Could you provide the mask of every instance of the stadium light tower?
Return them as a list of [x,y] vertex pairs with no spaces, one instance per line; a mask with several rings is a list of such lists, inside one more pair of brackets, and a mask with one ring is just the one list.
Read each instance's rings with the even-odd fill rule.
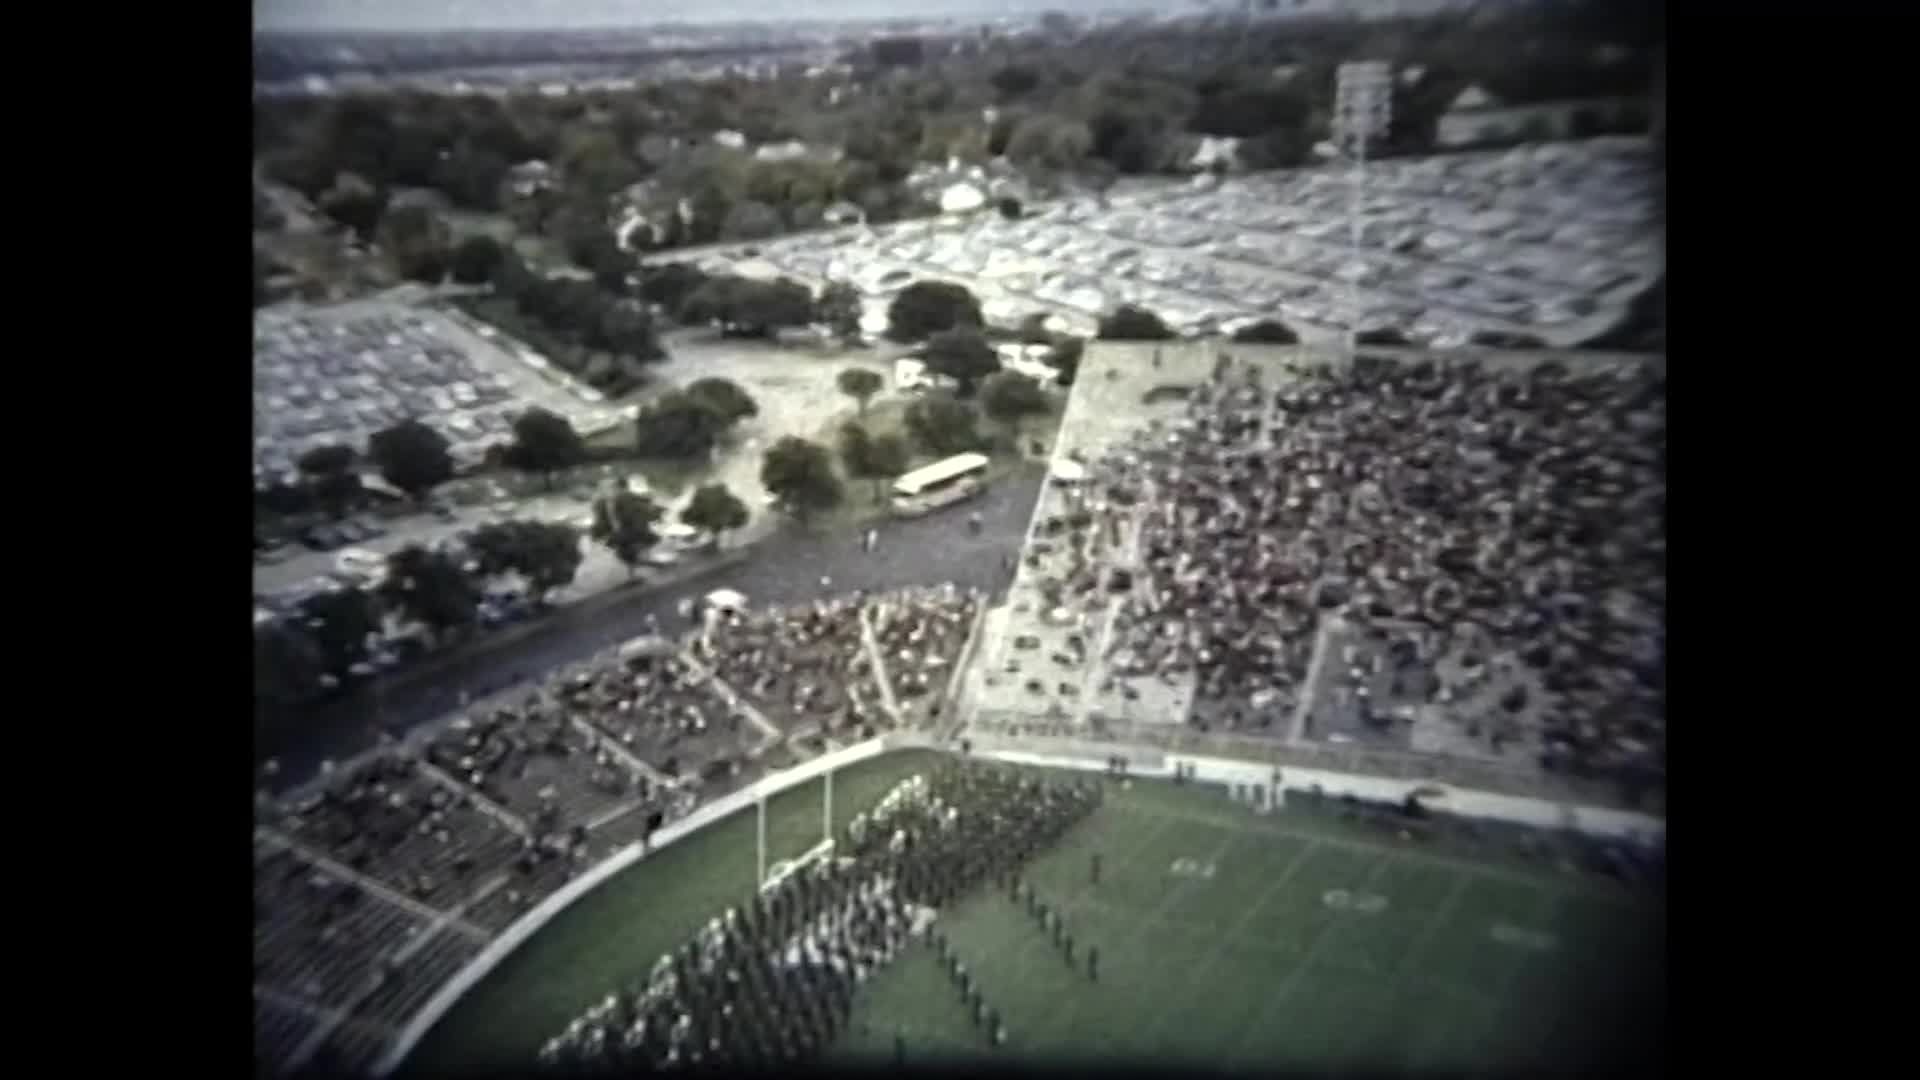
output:
[[[1332,122],[1333,149],[1346,155],[1350,163],[1349,239],[1352,262],[1359,263],[1362,234],[1362,211],[1366,174],[1366,155],[1369,142],[1386,134],[1391,122],[1392,65],[1381,61],[1357,61],[1341,64],[1336,73],[1336,97]],[[1349,358],[1356,352],[1361,288],[1357,277],[1349,282],[1349,307],[1345,339]]]

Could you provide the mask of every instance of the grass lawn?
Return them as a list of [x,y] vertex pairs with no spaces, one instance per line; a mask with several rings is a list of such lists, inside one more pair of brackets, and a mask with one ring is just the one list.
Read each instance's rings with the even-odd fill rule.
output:
[[[893,1055],[897,1033],[914,1061],[983,1059],[994,1054],[1038,1064],[1068,1059],[1178,1062],[1221,1067],[1349,1066],[1409,1070],[1511,1067],[1593,1059],[1600,1046],[1631,1046],[1665,1014],[1657,963],[1665,942],[1659,905],[1606,882],[1435,847],[1413,848],[1373,831],[1297,811],[1258,816],[1214,788],[1145,781],[1111,791],[1103,809],[1029,869],[1028,878],[1065,917],[1079,951],[1071,968],[1024,911],[996,890],[977,894],[941,914],[945,932],[1009,1027],[1009,1045],[993,1051],[976,1032],[931,951],[918,944],[863,988],[839,1056],[845,1063]],[[583,900],[494,972],[423,1041],[410,1064],[423,1068],[522,1061],[585,1006],[637,974],[725,905],[750,895],[754,816],[749,811],[660,854]],[[930,759],[918,751],[865,763],[836,780],[836,816],[842,821]],[[769,815],[770,859],[802,850],[819,835],[819,791],[816,783],[775,800]],[[1099,981],[1087,979],[1083,952],[1092,943],[1101,953]],[[1092,885],[1088,865],[1094,852],[1103,855],[1103,880]]]

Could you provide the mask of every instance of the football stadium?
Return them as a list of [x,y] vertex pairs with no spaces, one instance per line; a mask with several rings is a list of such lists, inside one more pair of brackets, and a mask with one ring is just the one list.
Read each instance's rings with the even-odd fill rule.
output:
[[[1661,910],[1646,884],[1569,868],[1566,855],[1506,849],[1492,836],[1442,835],[1428,818],[1373,821],[1347,805],[1259,812],[1217,784],[1124,779],[1101,772],[1102,806],[1022,871],[1023,881],[1054,910],[1079,949],[1074,961],[1008,889],[985,884],[940,912],[937,925],[1004,1025],[1004,1042],[981,1028],[937,949],[916,941],[861,986],[830,1054],[837,1060],[969,1061],[1002,1055],[1030,1062],[1104,1059],[1237,1067],[1499,1068],[1606,1059],[1596,1032],[1628,1051],[1658,1009]],[[754,898],[758,816],[748,808],[631,868],[571,906],[471,991],[433,1029],[407,1063],[423,1075],[529,1059],[574,1018],[693,937],[718,913]],[[850,768],[837,775],[836,830],[911,777],[953,766],[949,754],[905,749]],[[801,856],[819,843],[824,781],[812,781],[768,801],[766,845],[783,859]]]
[[262,800],[256,823],[256,1053],[266,1068],[424,1076],[479,1069],[1076,1063],[1413,1072],[1654,1069],[1664,1021],[1664,364],[1643,359],[1541,352],[1456,355],[1193,343],[1098,343],[1085,353],[1028,526],[999,587],[821,588],[806,601],[771,603],[717,589],[689,609],[690,622],[615,646],[332,767],[304,788]]

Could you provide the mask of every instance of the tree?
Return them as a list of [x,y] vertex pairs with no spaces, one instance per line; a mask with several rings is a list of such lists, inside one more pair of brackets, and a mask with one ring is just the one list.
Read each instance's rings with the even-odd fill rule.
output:
[[484,284],[490,281],[498,268],[505,252],[498,241],[490,236],[480,234],[467,237],[456,246],[450,258],[452,276],[456,282],[468,285]]
[[1297,167],[1306,163],[1311,156],[1314,139],[1307,128],[1278,129],[1240,143],[1237,155],[1242,165],[1251,170],[1260,170]]
[[982,404],[987,415],[1016,433],[1022,420],[1029,416],[1042,415],[1050,411],[1051,403],[1044,389],[1032,377],[1016,372],[1001,371],[988,378],[983,387]]
[[1130,109],[1109,106],[1097,114],[1090,126],[1092,137],[1091,155],[1106,161],[1122,174],[1135,175],[1150,173],[1160,164],[1166,149],[1164,133],[1152,119]]
[[720,227],[720,239],[732,241],[763,239],[777,235],[783,230],[783,223],[779,214],[774,208],[762,202],[750,200],[735,204],[727,213]]
[[326,445],[310,449],[298,459],[296,466],[312,499],[336,517],[343,516],[363,491],[359,475],[353,468],[357,456],[351,448],[343,445]]
[[1475,332],[1470,339],[1471,344],[1486,348],[1509,350],[1530,350],[1547,348],[1546,344],[1539,338],[1531,334],[1494,330],[1481,330]]
[[403,548],[389,556],[387,578],[381,588],[382,596],[393,606],[437,635],[473,624],[480,597],[479,590],[453,555],[415,545]]
[[857,400],[859,414],[864,415],[871,398],[883,388],[885,382],[880,375],[869,370],[861,368],[849,368],[839,372],[836,378],[836,385],[839,391]]
[[720,323],[723,335],[741,337],[769,337],[780,328],[805,326],[814,319],[814,308],[811,293],[805,286],[786,280],[768,282],[729,276],[711,279],[687,297],[680,310],[680,320],[686,324]]
[[1244,327],[1234,333],[1233,340],[1241,343],[1283,345],[1291,345],[1298,344],[1300,339],[1294,331],[1278,320],[1264,319]]
[[462,145],[436,164],[432,171],[433,185],[447,195],[453,204],[464,209],[482,212],[499,211],[502,190],[511,166],[506,156],[486,147]]
[[472,531],[465,539],[468,549],[478,561],[482,575],[493,577],[509,573],[516,574],[527,583],[537,603],[544,603],[548,593],[573,582],[583,558],[578,530],[564,522],[508,521],[485,524]]
[[697,380],[686,387],[684,393],[690,398],[709,407],[719,419],[723,426],[730,426],[743,419],[757,416],[759,411],[755,400],[736,383],[724,378],[711,376]]
[[1031,68],[1018,65],[1009,65],[998,70],[991,76],[990,81],[999,94],[1007,98],[1018,97],[1035,89],[1040,84],[1040,76]]
[[973,407],[948,395],[935,393],[916,400],[905,412],[905,425],[916,441],[929,453],[943,457],[979,449],[983,443],[976,429],[977,415]]
[[375,597],[359,588],[351,587],[338,590],[316,593],[302,602],[300,609],[309,637],[316,648],[323,670],[339,679],[347,678],[352,667],[367,658],[369,637],[380,630],[380,613]]
[[1023,209],[1019,200],[1012,197],[1002,197],[996,201],[996,206],[1002,217],[1008,220],[1019,220],[1023,215]]
[[528,522],[524,531],[522,564],[516,568],[532,588],[536,603],[544,605],[551,593],[572,583],[583,560],[580,530],[562,521]]
[[898,36],[875,39],[871,44],[870,49],[874,62],[883,67],[901,67],[918,65],[922,62],[925,53],[924,44],[920,38],[911,36]]
[[607,548],[626,567],[631,577],[645,552],[659,541],[653,527],[662,516],[662,510],[647,497],[623,490],[596,500],[590,537]]
[[828,284],[815,303],[815,318],[844,343],[858,342],[862,337],[861,325],[863,306],[860,293],[852,286],[842,281]]
[[1252,139],[1276,128],[1296,129],[1305,124],[1310,104],[1303,94],[1285,87],[1253,87],[1227,86],[1214,93],[1202,95],[1195,105],[1187,124],[1187,129],[1199,134]]
[[712,547],[718,550],[723,534],[744,526],[749,520],[748,507],[722,484],[710,484],[698,488],[679,517],[683,524],[709,533]]
[[1379,346],[1411,346],[1411,342],[1401,331],[1392,327],[1381,327],[1362,331],[1355,335],[1356,344]]
[[935,334],[926,344],[923,361],[929,371],[954,379],[958,384],[958,394],[962,397],[971,397],[980,381],[1000,370],[1001,364],[997,351],[978,331],[970,328],[956,328]]
[[325,215],[349,229],[362,241],[371,239],[385,212],[389,196],[385,189],[371,184],[358,176],[343,173],[318,201],[318,209]]
[[679,311],[687,298],[710,280],[707,274],[692,264],[675,262],[654,265],[643,268],[639,291],[642,298],[671,312]]
[[1088,125],[1076,120],[1048,114],[1029,115],[1012,129],[1006,148],[1006,155],[1011,161],[1045,173],[1064,173],[1076,170],[1093,150],[1094,136]]
[[1530,143],[1552,141],[1556,135],[1556,130],[1552,121],[1545,116],[1536,114],[1527,118],[1520,127],[1519,136],[1521,141]]
[[311,699],[321,688],[320,678],[325,669],[317,644],[298,628],[277,620],[256,627],[254,631],[254,692],[257,706],[284,706],[298,704]]
[[1101,320],[1097,336],[1102,340],[1137,341],[1160,341],[1171,340],[1176,336],[1154,312],[1132,305],[1122,305]]
[[666,356],[651,318],[645,309],[632,301],[620,300],[603,306],[593,327],[594,333],[586,338],[588,344],[636,361],[644,362],[662,359]]
[[379,240],[402,274],[410,279],[434,282],[445,276],[451,230],[442,219],[425,206],[414,204],[391,207],[381,218],[378,231]]
[[1057,386],[1070,387],[1076,379],[1078,367],[1084,351],[1085,341],[1078,337],[1069,337],[1055,345],[1047,361],[1059,374],[1056,379]]
[[815,512],[831,509],[842,501],[844,494],[826,451],[818,445],[793,436],[787,436],[779,440],[765,452],[760,478],[764,488],[775,497],[780,508],[804,523]]
[[875,501],[881,498],[881,483],[905,473],[911,459],[910,450],[906,442],[899,434],[890,432],[874,437],[860,424],[848,423],[841,428],[839,443],[841,462],[849,475],[872,480]]
[[940,281],[920,281],[908,286],[895,296],[888,310],[888,336],[897,342],[910,343],[920,342],[939,332],[959,327],[980,327],[984,322],[978,301],[964,285]]
[[637,433],[635,451],[639,456],[686,460],[700,457],[712,451],[725,424],[711,406],[681,391],[674,391],[663,395],[642,411],[636,422]]
[[513,440],[507,450],[506,462],[516,468],[543,474],[551,491],[554,473],[581,464],[589,457],[584,441],[566,418],[537,407],[531,407],[524,412],[513,422]]
[[368,455],[388,482],[418,500],[453,476],[454,468],[448,441],[435,430],[416,420],[407,420],[374,434],[369,441]]

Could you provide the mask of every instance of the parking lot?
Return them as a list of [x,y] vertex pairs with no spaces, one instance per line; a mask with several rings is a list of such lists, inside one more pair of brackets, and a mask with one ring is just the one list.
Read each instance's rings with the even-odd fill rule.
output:
[[1643,138],[1622,137],[1533,145],[1500,152],[1379,161],[1368,166],[1360,255],[1355,259],[1349,242],[1350,174],[1345,166],[1286,170],[1224,180],[1134,186],[1106,203],[1083,197],[1035,206],[1019,221],[988,213],[815,233],[703,252],[701,266],[721,272],[751,258],[804,280],[848,280],[876,306],[917,278],[940,277],[972,287],[990,320],[1011,323],[1032,312],[1056,313],[1089,332],[1099,315],[1125,302],[1150,307],[1183,333],[1202,333],[1277,314],[1311,340],[1331,336],[1344,325],[1356,298],[1362,327],[1394,327],[1420,345],[1462,347],[1477,333],[1525,334],[1561,348],[1590,340],[1620,320],[1630,299],[1657,277],[1662,257],[1655,209],[1660,176]]
[[363,451],[371,434],[408,418],[424,420],[451,441],[457,461],[476,461],[488,444],[508,437],[513,417],[534,404],[568,416],[583,431],[611,422],[619,413],[547,378],[504,345],[487,339],[476,328],[436,310],[375,301],[319,308],[299,307],[256,312],[254,336],[254,469],[256,484],[287,478],[303,453],[324,445],[344,445]]

